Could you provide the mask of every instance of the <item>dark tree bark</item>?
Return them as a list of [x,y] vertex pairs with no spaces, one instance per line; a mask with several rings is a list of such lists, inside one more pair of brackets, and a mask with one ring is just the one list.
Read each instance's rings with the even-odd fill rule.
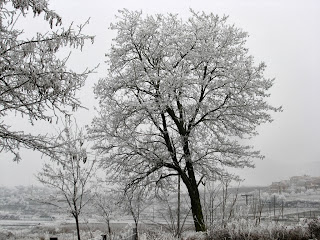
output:
[[78,215],[76,215],[74,216],[76,223],[77,235],[77,239],[80,240],[81,240],[80,234],[80,230],[79,221]]
[[206,231],[206,228],[203,215],[202,208],[200,200],[200,196],[197,183],[193,172],[193,168],[191,164],[190,164],[188,172],[190,173],[191,172],[192,174],[188,176],[184,174],[180,175],[187,188],[190,199],[191,205],[192,214],[194,222],[195,230],[198,231]]

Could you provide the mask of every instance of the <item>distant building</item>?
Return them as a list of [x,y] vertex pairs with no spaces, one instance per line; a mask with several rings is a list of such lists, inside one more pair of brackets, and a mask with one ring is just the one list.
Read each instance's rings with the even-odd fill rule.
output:
[[313,178],[306,182],[306,188],[309,189],[319,189],[320,187],[320,177],[313,177]]
[[289,181],[281,181],[279,182],[273,182],[269,188],[269,192],[272,193],[277,193],[281,194],[281,193],[286,191],[289,187],[291,185],[287,182]]
[[296,191],[300,191],[304,189],[306,190],[311,189],[320,189],[320,177],[313,177],[306,175],[302,175],[304,176],[294,176],[289,179],[290,180],[285,180],[278,182],[273,182],[269,187],[269,192],[272,193],[277,193],[281,194],[283,192],[292,191],[292,190]]

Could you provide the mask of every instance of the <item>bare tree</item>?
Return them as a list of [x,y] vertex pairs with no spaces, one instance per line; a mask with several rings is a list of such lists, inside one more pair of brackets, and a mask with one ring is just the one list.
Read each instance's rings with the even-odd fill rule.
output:
[[264,77],[265,64],[254,65],[253,60],[245,46],[247,34],[235,26],[227,24],[227,17],[220,17],[212,14],[198,13],[191,11],[192,15],[186,22],[172,14],[143,17],[141,12],[131,12],[123,9],[117,22],[110,27],[118,32],[108,57],[110,67],[108,75],[96,84],[95,93],[100,101],[100,115],[94,119],[91,129],[92,136],[96,141],[95,148],[105,155],[104,162],[113,178],[125,179],[132,186],[141,182],[155,186],[169,177],[179,175],[189,194],[194,222],[196,231],[206,231],[198,186],[202,178],[212,179],[217,175],[226,175],[226,166],[236,168],[253,167],[252,158],[263,158],[261,154],[250,147],[240,144],[239,139],[256,135],[256,127],[263,123],[273,121],[269,112],[281,110],[269,105],[266,101],[268,89],[273,85],[273,81]]
[[133,233],[133,239],[138,240],[138,230],[140,217],[142,212],[146,206],[147,201],[147,195],[145,191],[146,189],[142,186],[143,187],[138,187],[127,189],[126,187],[122,192],[121,190],[122,194],[120,196],[120,200],[119,202],[123,208],[125,212],[131,215],[134,221],[135,227]]
[[227,222],[229,222],[232,218],[234,214],[235,208],[237,201],[238,197],[238,193],[240,182],[238,183],[238,187],[236,188],[236,192],[232,194],[230,191],[230,185],[232,181],[233,180],[229,178],[225,178],[220,180],[221,181],[222,189],[222,199],[221,204],[222,204],[221,208],[222,216],[222,226],[225,228],[227,226]]
[[258,195],[258,202],[256,203],[257,205],[257,213],[253,214],[255,215],[256,223],[256,225],[260,224],[262,216],[263,210],[263,209],[265,206],[266,202],[265,200],[261,198],[261,192],[259,188]]
[[[88,154],[85,145],[85,137],[82,130],[77,128],[73,131],[69,123],[67,123],[65,128],[59,136],[57,140],[60,146],[60,153],[48,163],[44,164],[42,171],[37,176],[38,180],[45,185],[53,189],[57,190],[57,195],[46,201],[43,202],[61,208],[67,208],[75,220],[78,240],[80,240],[80,233],[79,218],[83,209],[88,203],[92,196],[91,192],[93,189],[90,183],[95,174],[95,165],[96,161],[88,158]],[[63,202],[68,205],[63,204]]]
[[[190,217],[191,208],[190,207],[190,201],[187,199],[183,197],[182,202],[181,199],[181,195],[177,202],[175,201],[176,199],[174,195],[165,192],[160,196],[158,196],[157,201],[158,199],[158,203],[161,207],[158,210],[158,214],[160,215],[161,219],[165,221],[166,223],[165,225],[161,224],[162,228],[163,227],[173,234],[174,237],[180,238],[182,233],[185,229],[185,224],[187,220],[188,217]],[[178,191],[178,195],[179,197],[179,193]]]
[[205,181],[203,182],[204,188],[204,192],[203,203],[205,215],[206,225],[209,230],[214,228],[215,217],[217,217],[215,213],[216,212],[218,207],[217,204],[217,198],[219,197],[219,193],[221,189],[221,185],[219,185],[215,184],[215,181]]
[[[80,106],[80,102],[75,96],[75,92],[83,86],[87,75],[92,71],[86,70],[81,73],[77,73],[67,68],[67,63],[68,57],[61,59],[57,58],[57,53],[62,47],[82,48],[86,40],[93,41],[93,37],[82,34],[82,30],[85,24],[80,26],[75,31],[71,26],[66,29],[56,27],[61,25],[62,21],[60,16],[56,13],[48,8],[48,4],[47,0],[38,1],[30,0],[1,0],[0,5],[0,119],[0,151],[12,152],[15,156],[14,160],[19,161],[20,157],[18,150],[20,146],[41,151],[46,154],[52,154],[53,150],[52,139],[48,139],[44,136],[25,133],[23,129],[17,130],[12,130],[12,124],[5,120],[5,117],[13,113],[18,114],[28,119],[32,125],[38,120],[43,120],[51,123],[58,113],[67,114]],[[46,34],[38,33],[33,37],[29,39],[24,38],[24,31],[16,28],[16,22],[27,15],[29,11],[36,16],[43,14],[45,19],[49,24],[52,29],[55,25],[56,31],[50,30]]]
[[98,189],[96,193],[93,195],[95,196],[93,202],[94,206],[97,210],[100,216],[102,216],[107,225],[109,240],[112,240],[112,231],[110,222],[115,212],[117,212],[116,209],[117,207],[116,200],[112,191],[107,191],[102,189]]
[[238,183],[238,187],[234,189],[230,188],[233,178],[229,177],[223,177],[225,178],[220,178],[213,182],[209,181],[205,183],[205,189],[204,205],[206,213],[206,220],[209,230],[213,230],[216,226],[216,222],[220,225],[225,228],[228,222],[235,217],[236,206],[238,198],[239,182]]

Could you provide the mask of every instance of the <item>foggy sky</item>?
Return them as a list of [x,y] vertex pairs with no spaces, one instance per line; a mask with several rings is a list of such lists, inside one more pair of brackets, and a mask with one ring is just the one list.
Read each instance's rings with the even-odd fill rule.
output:
[[[90,23],[85,29],[86,34],[97,35],[93,45],[87,44],[82,53],[74,52],[70,59],[69,65],[76,71],[82,71],[87,67],[91,68],[100,64],[96,74],[89,76],[86,85],[82,90],[79,95],[83,103],[91,111],[81,110],[76,114],[78,124],[89,124],[95,113],[93,109],[97,104],[93,94],[92,88],[95,82],[106,74],[105,57],[115,33],[108,29],[119,9],[142,10],[144,14],[165,13],[177,13],[184,18],[190,15],[189,8],[199,11],[211,12],[221,15],[229,15],[229,23],[233,24],[249,33],[247,44],[250,54],[254,56],[256,64],[263,61],[267,64],[266,77],[275,79],[275,83],[270,92],[269,102],[275,106],[283,106],[284,112],[273,114],[275,120],[270,124],[266,124],[259,127],[259,136],[253,138],[250,142],[265,155],[265,160],[255,160],[256,168],[236,171],[243,178],[246,185],[266,185],[292,176],[305,174],[314,175],[320,175],[320,110],[320,94],[318,93],[320,85],[319,73],[320,55],[320,1],[316,0],[299,1],[279,0],[173,0],[152,1],[142,0],[138,1],[126,0],[111,1],[93,0],[89,1],[79,0],[50,0],[50,6],[62,17],[63,23],[66,27],[72,22],[76,25],[83,23],[91,16]],[[22,150],[22,161],[18,164],[12,162],[12,156],[0,153],[0,184],[5,186],[37,184],[33,175],[40,169],[44,160],[39,153]],[[41,16],[36,19],[29,17],[25,20],[20,18],[19,26],[27,32],[48,31],[48,24]],[[25,120],[21,121],[18,117],[11,117],[9,121],[14,121],[17,128],[30,129]],[[40,133],[45,133],[47,129],[46,125],[38,122],[34,129]]]

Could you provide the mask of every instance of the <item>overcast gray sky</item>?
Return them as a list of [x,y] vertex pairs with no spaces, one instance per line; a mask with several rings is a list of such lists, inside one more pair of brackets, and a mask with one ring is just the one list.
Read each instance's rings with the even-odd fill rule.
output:
[[[275,83],[271,91],[270,103],[276,106],[283,106],[284,112],[275,114],[273,123],[261,126],[259,130],[259,136],[252,139],[251,143],[266,156],[264,160],[255,160],[256,168],[237,171],[245,180],[244,185],[266,185],[292,176],[306,174],[320,176],[320,107],[320,96],[318,92],[320,87],[319,71],[320,57],[320,1],[316,0],[299,1],[295,0],[166,0],[159,1],[137,0],[119,0],[115,1],[95,0],[88,1],[82,0],[50,0],[50,7],[55,10],[61,15],[65,27],[72,22],[76,25],[83,23],[90,17],[90,24],[86,27],[85,32],[92,35],[96,35],[95,44],[87,45],[82,53],[73,52],[70,61],[70,66],[74,69],[80,71],[88,67],[92,67],[100,63],[97,73],[89,77],[86,85],[79,95],[84,105],[92,110],[96,103],[92,92],[92,88],[95,82],[106,73],[105,57],[115,33],[108,29],[119,9],[142,10],[144,14],[165,13],[177,13],[184,18],[189,16],[189,8],[199,11],[211,12],[221,15],[229,15],[229,23],[233,23],[249,33],[247,45],[250,53],[255,57],[256,62],[264,61],[267,65],[266,76],[270,78],[276,78]],[[23,161],[18,164],[12,162],[12,156],[0,153],[0,185],[28,185],[37,183],[33,175],[40,169],[43,162],[39,153],[28,151],[22,151]],[[47,31],[48,25],[41,16],[37,19],[29,18],[19,22],[19,26],[27,32]],[[76,114],[79,124],[90,124],[94,111],[82,110]],[[30,129],[28,125],[15,118],[10,118],[18,127]],[[47,130],[46,124],[38,123],[35,131],[43,132]]]

